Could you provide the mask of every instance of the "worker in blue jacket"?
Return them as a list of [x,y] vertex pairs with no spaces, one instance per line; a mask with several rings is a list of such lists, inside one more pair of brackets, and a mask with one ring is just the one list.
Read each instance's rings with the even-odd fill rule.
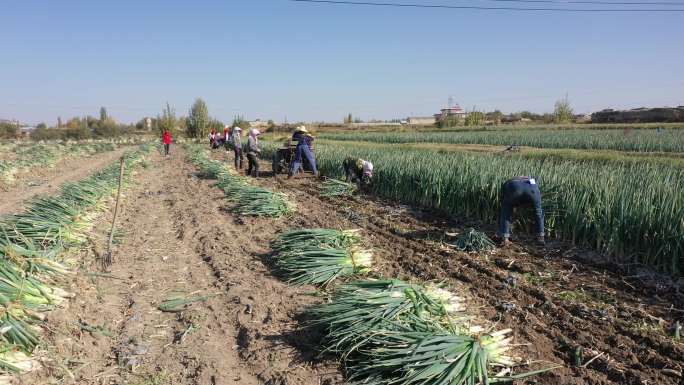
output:
[[520,176],[507,181],[502,185],[501,192],[501,209],[499,221],[499,234],[502,238],[502,242],[503,246],[508,246],[510,242],[512,214],[514,208],[522,206],[533,206],[535,215],[535,231],[537,238],[537,242],[540,246],[545,244],[544,232],[544,214],[541,202],[541,193],[536,180],[529,176]]
[[293,160],[289,171],[288,178],[291,178],[298,173],[302,165],[303,159],[305,157],[310,165],[315,176],[318,176],[316,161],[312,150],[314,137],[308,132],[305,126],[298,126],[292,137],[292,142],[297,142],[295,152],[295,156]]

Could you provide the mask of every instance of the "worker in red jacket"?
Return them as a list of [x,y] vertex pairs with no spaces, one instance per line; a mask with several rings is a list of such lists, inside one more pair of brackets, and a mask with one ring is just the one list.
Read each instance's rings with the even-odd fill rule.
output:
[[168,130],[164,130],[162,138],[162,141],[164,146],[165,156],[167,157],[169,156],[169,152],[171,141],[172,143],[172,138],[171,134]]

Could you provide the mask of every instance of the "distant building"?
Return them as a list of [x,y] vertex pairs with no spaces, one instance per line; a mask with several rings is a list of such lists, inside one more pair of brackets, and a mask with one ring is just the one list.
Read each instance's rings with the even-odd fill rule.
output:
[[23,126],[19,128],[19,135],[22,137],[29,137],[36,128],[37,127],[31,126]]
[[408,117],[406,120],[406,124],[412,125],[423,126],[428,126],[433,125],[437,123],[437,120],[434,115],[429,117]]
[[266,121],[259,119],[255,119],[257,120],[249,121],[250,126],[254,128],[260,129],[264,129],[269,128],[270,124],[268,123],[270,122],[275,126],[279,126],[279,123],[272,121],[266,120]]
[[358,123],[352,123],[347,126],[354,128],[373,127],[394,126],[399,126],[402,124],[398,122],[360,122]]
[[467,112],[462,109],[457,103],[456,105],[449,107],[441,109],[439,113],[434,115],[436,122],[440,122],[445,119],[449,118],[462,119],[467,116]]

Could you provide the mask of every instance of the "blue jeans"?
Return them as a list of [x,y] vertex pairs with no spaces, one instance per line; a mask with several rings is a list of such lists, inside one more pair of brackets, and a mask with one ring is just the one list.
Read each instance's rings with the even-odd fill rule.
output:
[[302,165],[303,157],[305,157],[310,165],[314,174],[317,174],[317,168],[316,161],[313,154],[307,144],[300,144],[302,145],[297,145],[294,159],[291,166],[290,173],[293,175],[297,173]]
[[535,214],[535,231],[538,236],[544,236],[544,215],[541,204],[541,194],[537,184],[532,184],[527,180],[521,180],[513,179],[504,183],[501,190],[501,211],[499,221],[499,234],[504,238],[510,237],[511,229],[511,220],[513,208],[521,206],[533,206]]

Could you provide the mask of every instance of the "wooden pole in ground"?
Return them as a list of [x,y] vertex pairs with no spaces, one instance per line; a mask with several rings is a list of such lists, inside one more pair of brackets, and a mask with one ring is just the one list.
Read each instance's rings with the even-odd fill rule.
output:
[[118,184],[117,195],[116,199],[114,212],[110,234],[108,242],[108,247],[107,252],[103,261],[103,266],[106,270],[112,263],[112,255],[111,251],[112,247],[115,228],[116,221],[118,213],[120,199],[121,193],[124,170],[125,160],[123,155],[120,160],[120,170]]

